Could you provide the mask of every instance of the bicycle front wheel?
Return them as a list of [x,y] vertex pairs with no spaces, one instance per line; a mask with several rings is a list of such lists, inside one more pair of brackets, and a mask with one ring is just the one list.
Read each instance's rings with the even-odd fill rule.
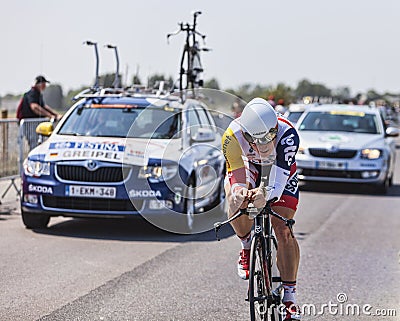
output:
[[269,320],[269,299],[271,296],[268,278],[268,274],[264,239],[260,237],[254,237],[252,241],[250,259],[249,284],[249,292],[248,297],[250,305],[250,311],[251,321],[262,320],[260,321],[265,321]]
[[191,76],[192,73],[191,56],[190,50],[186,45],[182,54],[180,65],[180,70],[179,89],[180,91],[187,90],[191,88],[192,87]]

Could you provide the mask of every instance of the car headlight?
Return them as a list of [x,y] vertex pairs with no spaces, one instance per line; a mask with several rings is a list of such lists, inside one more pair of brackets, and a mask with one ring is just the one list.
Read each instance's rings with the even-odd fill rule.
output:
[[25,175],[30,176],[39,177],[43,175],[50,175],[50,162],[35,161],[33,160],[26,159],[23,164],[24,171]]
[[305,148],[301,146],[300,146],[297,153],[300,154],[305,154]]
[[361,152],[361,158],[368,159],[377,159],[381,157],[382,155],[382,151],[378,149],[363,149]]
[[139,171],[138,178],[145,178],[149,180],[149,182],[155,183],[168,180],[175,176],[178,170],[178,165],[165,165],[161,166],[143,166]]

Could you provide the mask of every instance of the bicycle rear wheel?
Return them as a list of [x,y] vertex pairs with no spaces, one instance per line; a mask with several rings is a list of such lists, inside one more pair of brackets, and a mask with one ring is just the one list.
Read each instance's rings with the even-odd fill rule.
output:
[[260,237],[254,237],[252,241],[250,259],[249,286],[249,290],[248,297],[250,305],[250,311],[251,321],[257,321],[255,320],[265,321],[269,320],[268,305],[268,299],[270,296],[270,290],[268,282],[268,276],[266,256],[264,240]]

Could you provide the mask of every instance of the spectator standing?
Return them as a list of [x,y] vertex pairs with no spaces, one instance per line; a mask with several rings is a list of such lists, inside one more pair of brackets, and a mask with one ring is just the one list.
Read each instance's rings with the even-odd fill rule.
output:
[[284,115],[287,110],[286,106],[285,108],[285,103],[284,99],[280,98],[282,99],[279,99],[277,105],[274,106],[275,111],[283,115]]
[[275,107],[276,103],[275,100],[275,96],[273,95],[269,95],[268,98],[268,103],[273,107]]
[[29,118],[38,118],[45,117],[58,119],[62,117],[50,107],[51,106],[46,105],[43,97],[43,92],[46,88],[48,81],[44,76],[40,75],[35,78],[35,82],[29,91],[24,94],[21,109],[20,119]]
[[[35,78],[35,82],[29,91],[25,93],[21,99],[20,103],[17,110],[17,118],[21,121],[22,119],[35,118],[49,118],[57,120],[61,118],[61,115],[54,111],[50,106],[46,105],[43,96],[43,92],[46,88],[48,81],[44,76],[40,75]],[[34,130],[28,124],[24,126],[24,135],[28,142],[30,150],[37,145],[38,138]]]

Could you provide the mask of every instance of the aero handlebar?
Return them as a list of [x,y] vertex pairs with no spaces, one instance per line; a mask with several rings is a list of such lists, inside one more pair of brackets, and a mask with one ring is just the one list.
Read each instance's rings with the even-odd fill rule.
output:
[[[218,236],[218,231],[225,225],[231,222],[239,217],[243,215],[248,215],[249,217],[254,219],[256,216],[265,214],[273,216],[284,222],[289,229],[292,237],[294,238],[293,230],[293,226],[295,223],[295,219],[288,219],[280,215],[273,210],[272,211],[271,205],[278,200],[276,197],[266,202],[265,208],[259,209],[255,208],[253,204],[251,203],[248,204],[247,208],[242,209],[237,213],[228,219],[222,222],[217,222],[214,224],[214,228],[216,235],[217,240],[220,241],[220,239]],[[245,199],[245,201],[251,202],[251,199]]]

